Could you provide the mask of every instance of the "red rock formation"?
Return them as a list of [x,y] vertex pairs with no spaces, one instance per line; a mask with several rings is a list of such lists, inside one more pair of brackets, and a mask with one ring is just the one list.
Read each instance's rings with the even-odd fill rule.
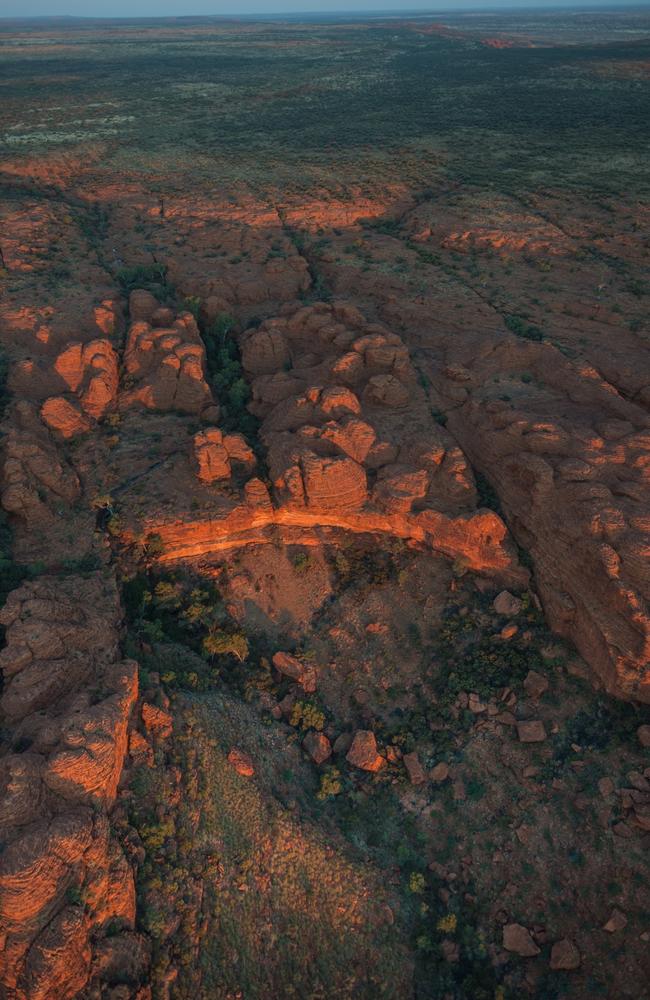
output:
[[[463,361],[472,378],[460,387],[457,381],[441,378],[435,382],[445,404],[452,400],[449,424],[475,465],[495,484],[515,533],[534,558],[538,586],[550,624],[560,634],[570,638],[610,692],[650,702],[650,576],[648,566],[650,419],[637,407],[621,398],[592,368],[572,365],[549,345],[518,341],[513,337],[487,352],[464,355]],[[498,372],[502,387],[512,369],[530,371],[536,391],[512,391],[510,400],[501,400],[493,378]]]
[[273,665],[276,669],[280,673],[294,681],[303,688],[306,693],[314,693],[317,688],[317,677],[315,669],[312,665],[303,663],[301,660],[285,652],[278,651],[273,655]]
[[196,434],[194,438],[194,453],[198,466],[198,478],[205,483],[211,483],[215,481],[229,479],[232,473],[232,463],[239,463],[250,468],[255,465],[255,458],[254,453],[241,434],[224,434],[214,426]]
[[231,474],[231,468],[228,454],[223,444],[223,433],[217,428],[210,428],[194,436],[194,452],[198,467],[198,478],[205,483],[211,483],[217,480],[229,479]]
[[529,573],[518,564],[515,550],[503,521],[490,510],[452,518],[433,510],[424,510],[412,515],[390,515],[368,511],[344,513],[338,510],[313,512],[308,509],[289,506],[275,508],[270,504],[260,508],[250,500],[241,505],[231,509],[218,519],[161,523],[160,518],[145,525],[145,531],[154,531],[161,536],[164,551],[157,559],[162,564],[178,562],[268,541],[267,529],[272,526],[280,530],[291,529],[292,544],[296,544],[296,529],[304,529],[305,538],[310,540],[317,528],[331,528],[359,534],[375,534],[413,540],[458,561],[465,569],[494,576],[513,586],[525,585]]
[[64,438],[69,439],[88,432],[93,427],[91,423],[74,403],[62,396],[47,398],[41,408],[41,418],[44,424]]
[[[256,368],[256,345],[261,345],[263,374],[254,377],[252,410],[262,418],[260,437],[265,446],[273,497],[258,478],[246,482],[241,503],[229,494],[221,498],[221,507],[208,521],[163,522],[158,518],[136,529],[159,533],[163,542],[162,562],[184,560],[265,540],[265,529],[304,529],[306,537],[320,527],[363,533],[379,533],[414,540],[461,561],[467,568],[522,582],[527,575],[517,564],[505,527],[494,512],[476,512],[473,479],[466,459],[449,434],[433,422],[427,401],[418,384],[402,341],[384,327],[366,322],[360,312],[345,302],[287,309],[284,315],[242,335],[244,358],[249,370]],[[229,480],[232,461],[250,462],[253,456],[240,435],[224,435],[215,427],[195,435],[194,446],[201,481]],[[366,399],[364,387],[384,377],[392,379],[408,391],[410,403],[407,417],[385,399],[362,405],[358,392]],[[338,383],[337,359],[351,353],[357,358],[354,390]],[[270,366],[290,356],[291,371],[269,373]],[[285,387],[280,394],[267,392],[275,379]],[[271,332],[274,350],[266,350]]]
[[33,406],[26,402],[20,402],[14,407],[12,424],[3,443],[4,459],[3,473],[2,506],[8,512],[23,520],[30,529],[51,521],[54,515],[52,508],[59,503],[70,504],[80,496],[80,484],[76,474],[59,455],[47,431],[42,425]]
[[41,408],[41,416],[45,424],[65,438],[71,438],[90,429],[94,421],[99,420],[115,405],[118,386],[118,369],[116,353],[110,341],[97,339],[85,344],[72,343],[59,355],[54,364],[55,371],[68,386],[71,394],[51,397],[45,400]]
[[[127,748],[127,724],[137,696],[137,667],[132,661],[118,662],[117,624],[120,617],[115,583],[98,573],[88,577],[42,577],[13,591],[0,615],[8,643],[0,655],[5,684],[0,709],[4,722],[12,725],[15,739],[29,746],[28,753],[10,752],[0,759],[0,834],[6,845],[0,861],[0,918],[6,937],[0,965],[0,979],[16,1000],[75,998],[91,977],[93,941],[112,920],[132,928],[135,920],[135,894],[132,873],[110,831],[108,814],[114,802]],[[90,698],[89,679],[103,691],[99,699]]]
[[330,742],[327,736],[323,733],[312,730],[306,736],[303,741],[303,747],[317,767],[331,757],[332,749]]
[[[368,500],[367,473],[379,471],[379,482],[371,499],[380,509],[407,512],[415,504],[456,511],[475,504],[472,476],[464,457],[447,433],[435,425],[403,341],[383,325],[368,323],[357,309],[346,302],[289,309],[282,315],[241,336],[243,365],[252,378],[253,412],[262,419],[261,438],[267,447],[270,475],[279,501],[328,511],[337,509],[344,513],[362,509]],[[408,402],[408,418],[401,412]]]
[[[190,313],[181,313],[169,327],[151,326],[146,319],[135,319],[129,328],[124,358],[125,386],[119,398],[119,409],[124,410],[137,406],[161,411],[174,410],[183,413],[201,414],[207,419],[218,420],[218,411],[205,377],[205,349],[193,317]],[[138,297],[148,296],[150,293],[134,292],[131,297],[137,316],[160,317],[157,301],[151,295],[144,306]]]
[[386,763],[386,759],[378,753],[375,735],[372,731],[357,731],[354,736],[351,746],[346,756],[347,761],[354,767],[371,772],[376,772],[382,769]]
[[234,769],[243,777],[253,777],[255,773],[254,764],[251,757],[243,751],[237,748],[233,748],[229,753],[227,759]]

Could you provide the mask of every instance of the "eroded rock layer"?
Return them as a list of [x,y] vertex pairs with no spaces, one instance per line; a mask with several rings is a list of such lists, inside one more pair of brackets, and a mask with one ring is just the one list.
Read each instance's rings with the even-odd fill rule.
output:
[[[189,517],[180,522],[149,524],[162,539],[162,563],[191,559],[265,540],[267,528],[296,529],[311,533],[321,528],[393,536],[420,542],[457,560],[474,571],[500,574],[512,580],[524,580],[527,572],[519,566],[504,524],[494,512],[476,510],[476,493],[471,469],[451,435],[435,423],[402,339],[380,324],[369,324],[356,308],[345,302],[286,309],[283,314],[241,334],[243,368],[251,380],[252,398],[250,409],[261,420],[260,435],[269,469],[269,486],[257,477],[248,480],[240,493],[223,499],[219,514],[201,522]],[[230,479],[232,460],[251,468],[256,459],[239,435],[223,435],[216,427],[195,435],[194,448],[201,483]]]
[[[443,369],[435,383],[449,411],[449,424],[474,463],[495,484],[509,522],[534,559],[538,584],[550,623],[557,632],[571,639],[608,689],[615,694],[650,701],[650,521],[648,517],[650,445],[650,422],[637,406],[626,401],[589,365],[569,363],[549,345],[528,344],[509,337],[495,349],[464,354],[461,379],[457,370]],[[502,399],[503,379],[524,370],[527,380]]]
[[[148,318],[136,318],[128,330],[124,359],[125,387],[120,397],[120,410],[138,406],[156,410],[174,410],[179,412],[198,414],[211,409],[218,415],[211,392],[205,378],[205,349],[194,319],[190,313],[180,313],[176,319],[171,311],[160,309],[154,299],[150,309],[146,309],[140,300],[136,307],[136,316]],[[170,322],[164,327],[160,322]]]
[[0,975],[11,998],[72,998],[93,976],[93,941],[112,925],[117,948],[122,934],[134,931],[135,891],[132,870],[112,833],[109,820],[127,752],[127,726],[138,695],[137,664],[120,659],[118,637],[119,599],[112,575],[99,572],[86,576],[42,577],[11,592],[0,618],[6,630],[6,645],[0,655],[4,681],[0,710],[4,724],[12,728],[13,748],[1,758],[0,828],[5,848],[0,859],[0,917],[5,936]]

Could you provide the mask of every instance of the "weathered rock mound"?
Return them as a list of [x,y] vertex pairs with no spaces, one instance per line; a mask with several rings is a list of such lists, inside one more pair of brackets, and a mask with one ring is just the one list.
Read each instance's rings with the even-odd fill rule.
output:
[[357,309],[344,302],[298,308],[241,335],[243,367],[252,379],[252,411],[262,419],[261,437],[268,450],[269,470],[278,501],[314,509],[350,511],[365,507],[403,513],[428,508],[454,513],[475,508],[476,497],[471,469],[448,433],[434,423],[406,347],[401,338],[382,325],[368,323]]
[[111,832],[109,820],[127,751],[127,726],[137,695],[137,665],[131,661],[119,661],[117,624],[120,616],[117,590],[112,578],[99,573],[86,577],[43,577],[12,592],[0,616],[8,641],[0,656],[4,682],[0,716],[12,732],[12,744],[0,757],[0,835],[5,845],[0,861],[0,920],[6,937],[0,965],[0,979],[15,1000],[74,998],[91,978],[94,942],[110,924],[119,932],[133,930],[135,918],[135,892],[132,871]]
[[238,499],[232,488],[232,462],[251,467],[253,454],[239,435],[225,435],[215,427],[201,432],[194,437],[194,460],[201,483],[227,482],[229,490],[212,492],[218,510],[206,521],[147,522],[144,529],[161,535],[164,563],[188,559],[266,540],[265,529],[305,530],[305,537],[322,527],[358,533],[375,533],[415,540],[460,561],[469,568],[523,583],[528,574],[519,565],[504,524],[493,511],[476,511],[476,492],[469,464],[449,433],[435,423],[402,340],[383,326],[368,323],[357,309],[344,302],[303,307],[287,307],[284,314],[241,334],[242,362],[253,383],[251,410],[261,421],[260,438],[267,450],[268,484],[257,478],[247,480]]
[[[137,291],[132,293],[130,303],[131,316],[136,317],[129,328],[123,362],[124,374],[124,387],[119,399],[119,409],[125,410],[135,406],[162,411],[174,410],[178,412],[201,415],[211,420],[218,420],[218,410],[206,380],[205,348],[193,316],[186,311],[175,318],[170,310],[161,309],[156,300],[146,292]],[[161,320],[168,324],[164,326],[157,325]]]
[[115,406],[118,387],[118,362],[116,353],[109,340],[97,339],[85,344],[75,342],[68,345],[55,361],[54,368],[69,388],[69,394],[49,397],[41,406],[41,416],[45,424],[64,438],[70,438],[90,430],[94,421],[98,421]]
[[241,434],[223,434],[220,429],[213,427],[196,434],[194,438],[194,454],[198,468],[198,479],[207,484],[220,480],[227,480],[232,476],[233,465],[238,463],[247,468],[253,468],[256,461],[253,451]]
[[23,401],[15,405],[12,415],[13,419],[3,443],[3,471],[2,506],[9,513],[21,519],[29,530],[48,523],[54,518],[57,505],[73,503],[79,497],[81,490],[78,476],[59,453],[47,430],[42,425],[32,404]]

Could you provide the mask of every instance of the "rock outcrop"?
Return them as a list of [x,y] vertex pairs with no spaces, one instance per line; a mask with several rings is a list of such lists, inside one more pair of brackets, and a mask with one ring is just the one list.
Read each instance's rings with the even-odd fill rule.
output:
[[[474,464],[497,488],[506,517],[519,541],[531,552],[536,568],[536,580],[550,624],[556,632],[572,640],[608,690],[620,696],[650,701],[650,574],[649,569],[650,419],[635,405],[625,400],[588,365],[569,363],[550,345],[522,342],[511,336],[498,347],[463,355],[462,360],[469,377],[461,383],[443,373],[435,384],[449,410],[449,424]],[[523,384],[512,372],[528,371],[531,382]],[[508,399],[501,398],[504,381],[510,378]]]
[[212,422],[218,419],[219,412],[206,379],[205,348],[193,316],[187,312],[180,313],[168,326],[154,325],[160,319],[168,321],[174,317],[165,310],[161,310],[156,300],[146,292],[136,291],[131,294],[131,315],[138,317],[129,326],[123,362],[124,374],[124,387],[119,399],[120,411],[136,406],[161,411],[173,411],[199,415]]
[[73,503],[80,495],[81,489],[78,476],[59,453],[47,430],[42,426],[35,407],[26,401],[21,401],[14,406],[12,423],[3,442],[2,506],[9,513],[20,519],[30,529],[43,525],[53,519],[57,505]]
[[366,771],[376,773],[386,765],[386,759],[378,753],[376,739],[373,731],[358,731],[354,735],[350,748],[346,756],[347,761],[354,767]]
[[0,715],[12,732],[12,745],[0,757],[0,834],[5,845],[0,861],[0,919],[5,937],[0,967],[0,979],[14,1000],[74,998],[92,977],[94,943],[110,925],[118,931],[133,930],[135,918],[135,892],[132,871],[110,829],[109,819],[127,751],[127,726],[137,695],[137,664],[119,659],[118,633],[119,603],[113,578],[98,573],[85,577],[42,577],[11,592],[0,618],[6,630],[6,645],[0,655],[4,683]]
[[51,396],[44,401],[41,408],[41,418],[49,428],[67,439],[90,430],[94,422],[99,420],[115,406],[118,387],[118,363],[116,353],[110,341],[102,338],[86,343],[70,343],[54,362],[55,371],[67,385],[69,392],[65,395]]
[[316,510],[350,512],[366,507],[407,514],[423,507],[456,513],[475,507],[476,496],[470,468],[451,436],[434,422],[403,340],[384,326],[367,322],[356,308],[344,302],[301,307],[241,335],[243,365],[252,380],[252,410],[262,421],[260,436],[268,450],[269,473],[279,502]]
[[200,481],[207,484],[220,480],[226,480],[230,478],[233,470],[233,463],[237,463],[249,469],[254,467],[256,460],[252,450],[242,434],[223,434],[219,428],[211,427],[196,434],[194,438],[194,454],[198,467],[198,477]]
[[[261,420],[259,438],[265,448],[270,487],[256,477],[244,483],[241,498],[222,497],[222,507],[207,520],[147,523],[144,530],[159,533],[163,544],[162,562],[173,562],[263,541],[266,528],[313,531],[323,527],[358,533],[378,533],[417,541],[458,560],[465,568],[496,575],[515,584],[525,582],[528,573],[519,566],[504,524],[494,512],[476,509],[476,491],[471,470],[461,450],[448,432],[435,423],[402,340],[383,326],[368,323],[357,309],[344,302],[286,309],[285,314],[241,334],[242,362],[252,381],[251,411]],[[250,470],[255,455],[241,436],[210,427],[194,436],[194,458],[201,483],[230,482],[234,464]],[[402,395],[390,388],[393,381],[403,388],[410,403],[406,412]],[[388,388],[377,396],[375,389],[380,384]]]

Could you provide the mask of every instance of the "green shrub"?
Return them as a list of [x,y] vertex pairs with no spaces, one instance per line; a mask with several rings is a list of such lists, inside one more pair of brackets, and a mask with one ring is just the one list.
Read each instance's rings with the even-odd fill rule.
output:
[[164,264],[155,263],[148,265],[138,265],[130,267],[121,267],[116,273],[116,278],[124,294],[128,295],[136,289],[144,289],[150,292],[161,302],[169,302],[173,297],[173,293],[167,282],[167,268]]
[[509,315],[505,317],[505,324],[509,330],[519,337],[533,341],[541,342],[543,339],[543,333],[538,327],[528,324],[525,320],[518,316],[514,315]]
[[325,801],[340,794],[342,790],[341,773],[336,767],[330,767],[320,776],[320,786],[316,794],[318,801]]
[[314,729],[321,732],[325,724],[325,713],[313,701],[305,701],[297,700],[292,708],[289,721],[292,726],[306,731],[310,729]]
[[204,637],[202,645],[203,651],[207,656],[230,655],[242,662],[248,658],[249,652],[248,642],[243,632],[229,632],[222,629],[216,629],[211,631]]

